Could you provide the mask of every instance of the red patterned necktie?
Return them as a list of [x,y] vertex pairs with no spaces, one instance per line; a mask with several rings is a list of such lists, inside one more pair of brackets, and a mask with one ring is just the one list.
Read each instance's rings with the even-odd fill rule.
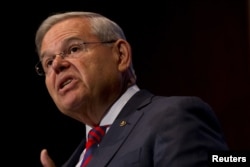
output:
[[84,156],[81,166],[81,167],[85,167],[89,162],[92,157],[92,155],[94,151],[98,146],[98,145],[101,141],[103,136],[104,136],[106,132],[106,127],[107,129],[108,125],[104,126],[97,126],[90,130],[88,134],[88,139],[86,143],[86,146],[85,151],[86,149]]

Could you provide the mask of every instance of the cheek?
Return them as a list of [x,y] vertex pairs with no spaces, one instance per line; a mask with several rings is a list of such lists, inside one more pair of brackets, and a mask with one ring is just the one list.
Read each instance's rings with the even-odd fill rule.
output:
[[54,91],[52,82],[50,80],[46,79],[45,80],[45,84],[48,91],[51,96],[53,96],[53,91]]
[[92,86],[90,85],[98,85],[103,84],[108,81],[114,78],[114,74],[115,76],[117,72],[117,61],[113,59],[112,58],[110,54],[111,53],[107,53],[103,52],[103,54],[93,54],[89,56],[87,55],[86,54],[83,60],[83,58],[77,61],[73,62],[75,67],[78,71],[79,72],[84,83],[90,87]]
[[101,59],[94,59],[94,55],[92,59],[87,59],[81,60],[77,62],[74,62],[74,65],[75,67],[81,75],[83,80],[90,80],[95,78],[99,76],[99,75],[103,75],[103,74],[106,69],[105,61]]

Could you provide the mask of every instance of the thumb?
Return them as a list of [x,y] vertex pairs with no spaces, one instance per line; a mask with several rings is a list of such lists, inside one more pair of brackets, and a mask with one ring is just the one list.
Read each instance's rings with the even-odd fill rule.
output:
[[48,154],[48,151],[45,149],[43,149],[40,154],[40,159],[41,163],[43,166],[44,167],[56,167],[54,162],[50,157]]

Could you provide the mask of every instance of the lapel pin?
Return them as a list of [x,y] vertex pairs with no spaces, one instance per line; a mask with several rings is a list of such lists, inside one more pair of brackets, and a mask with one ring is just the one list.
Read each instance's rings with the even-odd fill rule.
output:
[[120,122],[120,126],[125,126],[126,124],[126,120],[125,122],[124,120]]

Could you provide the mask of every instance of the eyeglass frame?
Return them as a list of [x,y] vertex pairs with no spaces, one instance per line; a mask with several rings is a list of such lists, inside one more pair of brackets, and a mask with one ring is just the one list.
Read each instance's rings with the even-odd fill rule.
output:
[[[46,71],[45,73],[42,63],[42,61],[40,60],[36,63],[35,68],[35,70],[38,75],[40,76],[44,76],[46,75]],[[110,40],[108,41],[89,42],[82,42],[78,45],[82,45],[82,46],[90,44],[98,44],[113,43],[117,41],[118,40]],[[54,60],[56,56],[59,55],[63,58],[67,57],[71,57],[69,55],[71,54],[66,52],[69,50],[67,49],[57,54],[54,54],[53,57]],[[84,50],[86,47],[81,48]]]

